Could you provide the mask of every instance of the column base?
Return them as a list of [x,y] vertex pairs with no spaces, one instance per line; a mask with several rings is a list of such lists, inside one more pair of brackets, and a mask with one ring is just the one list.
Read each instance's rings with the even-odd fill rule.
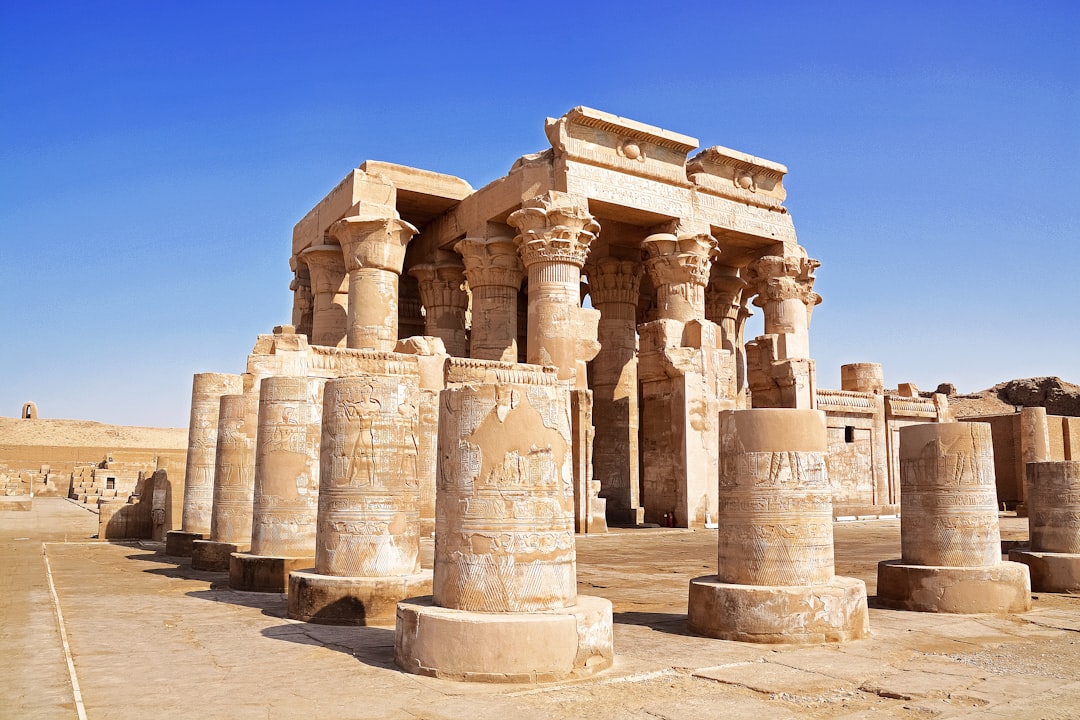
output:
[[868,606],[865,583],[861,580],[839,576],[826,583],[806,586],[757,586],[723,583],[714,575],[696,578],[690,581],[688,605],[688,627],[691,632],[718,639],[762,643],[796,643],[805,644],[854,640],[869,636]]
[[1080,592],[1080,554],[1072,553],[1056,553],[1033,551],[1028,548],[1010,550],[1008,556],[1010,561],[1023,564],[1029,569],[1031,589],[1038,592],[1065,593],[1073,593]]
[[191,557],[192,561],[192,568],[196,570],[220,572],[228,572],[230,568],[230,555],[235,552],[245,552],[249,549],[247,545],[239,545],[231,543],[218,542],[209,540],[195,540],[192,545]]
[[248,553],[237,552],[230,555],[229,578],[230,589],[244,591],[278,593],[288,593],[290,571],[314,567],[314,557],[261,556]]
[[349,577],[321,575],[310,571],[294,571],[289,574],[288,615],[292,619],[319,624],[374,626],[394,626],[398,601],[432,593],[432,570],[423,570],[415,575],[391,577]]
[[191,557],[193,549],[193,543],[197,540],[201,540],[205,538],[205,534],[178,530],[167,531],[166,538],[165,554],[170,556],[181,557]]
[[883,607],[900,610],[967,614],[986,613],[1012,613],[1025,612],[1031,609],[1029,572],[1027,566],[1016,562],[1003,562],[996,565],[977,567],[960,567],[926,566],[905,564],[900,560],[879,561],[877,580],[877,599]]
[[562,609],[527,613],[489,613],[454,610],[433,605],[431,597],[413,598],[398,604],[395,640],[395,661],[399,667],[410,673],[460,681],[503,683],[536,683],[588,677],[611,666],[613,657],[612,604],[606,599],[579,594],[576,605]]

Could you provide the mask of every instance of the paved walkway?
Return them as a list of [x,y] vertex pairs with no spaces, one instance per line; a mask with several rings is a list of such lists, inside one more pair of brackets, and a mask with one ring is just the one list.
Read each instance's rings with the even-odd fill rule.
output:
[[[193,571],[188,563],[164,556],[158,543],[97,543],[96,516],[62,499],[38,498],[32,512],[0,514],[0,619],[0,718],[77,718],[78,712],[45,568],[50,565],[86,717],[92,720],[163,718],[413,718],[477,720],[576,718],[950,718],[1080,719],[1080,597],[1039,595],[1033,611],[1022,616],[944,616],[871,609],[872,638],[843,645],[792,647],[723,642],[687,635],[685,628],[687,581],[713,571],[716,532],[618,531],[605,536],[578,538],[580,592],[611,598],[615,607],[616,667],[591,680],[551,686],[490,686],[455,683],[401,673],[392,664],[392,628],[337,628],[286,620],[284,596],[230,591],[224,574]],[[899,556],[898,520],[836,524],[837,572],[864,578],[873,594],[876,560]],[[1025,521],[1005,517],[1002,535],[1016,540],[1026,536]]]

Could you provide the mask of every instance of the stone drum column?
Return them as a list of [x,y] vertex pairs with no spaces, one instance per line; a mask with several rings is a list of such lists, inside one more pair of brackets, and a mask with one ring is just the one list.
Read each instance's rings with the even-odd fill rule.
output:
[[1030,608],[1030,582],[1026,566],[1013,562],[1002,562],[990,424],[989,423],[928,423],[900,429],[901,511],[902,559],[883,561],[878,565],[878,600],[884,607],[927,612],[976,613],[1024,612]]
[[823,412],[791,409],[758,409],[720,412],[722,446],[719,480],[718,574],[694,579],[690,583],[688,625],[692,632],[721,639],[770,643],[813,643],[843,641],[865,637],[869,631],[866,589],[863,581],[834,575],[831,492],[825,462],[827,439]]
[[346,336],[346,322],[348,310],[348,286],[341,247],[337,245],[322,244],[305,250],[299,256],[309,269],[313,296],[312,323],[309,340],[311,344],[334,347],[343,347]]
[[192,568],[199,570],[228,572],[231,553],[249,550],[252,525],[252,511],[258,418],[258,390],[250,390],[242,394],[222,396],[220,402],[213,503],[209,540],[198,540],[193,543]]
[[608,257],[586,265],[592,304],[600,313],[598,336],[601,349],[590,365],[594,404],[593,414],[596,431],[593,454],[595,479],[600,482],[600,496],[606,499],[607,518],[615,523],[636,524],[644,520],[639,488],[639,418],[636,308],[643,269],[641,263]]
[[451,679],[496,682],[534,682],[586,676],[612,664],[611,604],[607,600],[577,595],[571,431],[569,421],[569,391],[551,369],[452,359],[441,403],[433,597],[399,603],[395,650],[397,665],[409,672]]
[[293,571],[290,576],[288,611],[292,619],[329,624],[394,625],[398,600],[431,593],[431,571],[420,570],[420,491],[418,475],[418,364],[416,356],[395,355],[368,359],[363,375],[328,381],[325,387],[315,571]]
[[264,378],[261,383],[259,405],[259,425],[257,437],[251,544],[249,553],[232,553],[230,564],[230,587],[234,589],[265,592],[287,592],[289,571],[314,565],[319,480],[319,463],[323,386],[326,380],[315,378],[278,376]]
[[516,362],[518,358],[518,345],[517,300],[524,274],[524,270],[512,239],[504,237],[478,238],[467,237],[453,247],[462,256],[473,303],[472,314],[474,319],[471,330],[470,345],[470,356],[479,359]]
[[222,395],[242,392],[243,383],[240,375],[216,373],[199,373],[194,376],[193,383],[183,501],[181,530],[170,530],[166,536],[166,555],[191,557],[192,543],[207,536],[210,532],[216,450],[220,399]]
[[398,286],[407,243],[418,230],[412,225],[389,214],[389,210],[381,214],[346,217],[330,226],[330,233],[342,245],[345,267],[349,277],[349,308],[347,326],[348,348],[393,351],[398,339]]
[[[451,356],[468,357],[468,340],[465,327],[465,317],[468,306],[468,296],[463,286],[465,280],[464,269],[458,256],[453,255],[457,262],[443,260],[433,263],[426,263],[413,266],[409,272],[418,281],[422,302],[425,309],[425,334],[442,339],[446,350]],[[492,322],[487,318],[482,318],[481,323]]]
[[1057,461],[1053,462],[1030,462],[1026,466],[1028,516],[1030,547],[1010,551],[1009,560],[1022,563],[1029,568],[1032,590],[1040,592],[1074,593],[1080,590],[1080,461]]

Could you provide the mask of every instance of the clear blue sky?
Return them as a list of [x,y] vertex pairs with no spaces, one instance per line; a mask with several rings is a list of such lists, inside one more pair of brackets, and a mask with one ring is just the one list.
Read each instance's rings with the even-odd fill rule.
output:
[[858,361],[883,362],[888,385],[911,380],[927,390],[946,380],[969,392],[1014,377],[1053,374],[1080,383],[1080,2],[694,2],[665,8],[657,2],[429,3],[307,2],[0,2],[0,310],[5,320],[0,348],[0,415],[15,416],[25,400],[37,401],[42,416],[92,419],[121,424],[186,426],[193,372],[241,372],[256,335],[291,318],[288,261],[292,225],[351,169],[370,157],[461,176],[477,188],[506,172],[518,156],[544,149],[543,119],[585,104],[788,165],[788,203],[801,241],[822,263],[816,288],[825,299],[813,315],[812,346],[822,387],[839,387],[839,364]]

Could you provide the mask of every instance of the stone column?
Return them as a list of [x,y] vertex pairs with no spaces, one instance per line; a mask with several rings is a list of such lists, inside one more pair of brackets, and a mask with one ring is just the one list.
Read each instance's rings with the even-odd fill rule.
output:
[[420,530],[418,464],[418,365],[416,356],[396,355],[368,358],[362,375],[331,380],[326,383],[323,418],[318,523],[314,572],[297,570],[290,573],[288,611],[290,618],[309,622],[356,625],[394,625],[398,600],[431,593],[431,572],[420,570]]
[[598,318],[581,309],[581,271],[599,227],[581,200],[561,192],[551,191],[525,203],[521,209],[511,214],[506,222],[519,230],[515,242],[528,275],[528,329],[527,358],[529,363],[558,367],[560,380],[572,380],[577,372],[578,387],[585,389],[583,362],[595,356],[598,347],[592,350],[590,357],[582,358],[582,341],[596,345],[594,329],[591,337],[582,337],[591,322],[594,328]]
[[719,448],[717,413],[722,409],[733,409],[735,399],[730,394],[735,378],[734,355],[721,347],[720,328],[705,319],[705,289],[717,241],[702,233],[672,234],[662,233],[649,236],[642,243],[646,256],[646,267],[657,297],[656,319],[640,326],[639,374],[643,401],[642,423],[643,463],[642,501],[647,522],[676,527],[703,528],[716,522],[717,494],[716,477]]
[[773,643],[819,643],[858,639],[869,634],[866,588],[863,581],[834,575],[831,492],[825,461],[827,442],[824,412],[788,409],[756,409],[720,413],[722,445],[719,478],[718,574],[694,579],[690,585],[688,625],[693,632],[721,639]]
[[1026,566],[1013,562],[1002,562],[990,427],[988,423],[921,423],[900,429],[901,507],[901,531],[902,559],[878,563],[878,601],[885,607],[914,611],[965,613],[1000,612],[1023,612],[1030,609],[1030,582]]
[[192,555],[192,568],[199,570],[228,572],[230,563],[230,555],[234,552],[246,552],[250,546],[257,430],[258,426],[258,390],[252,389],[242,394],[222,395],[220,403],[213,495],[213,505],[209,539],[194,541]]
[[1022,563],[1029,568],[1032,590],[1038,592],[1075,593],[1080,591],[1080,461],[1055,461],[1051,462],[1031,462],[1026,465],[1026,477],[1030,547],[1014,549],[1009,554],[1010,561]]
[[294,293],[292,317],[292,323],[297,334],[308,336],[312,335],[312,327],[314,306],[310,274],[305,262],[297,262],[294,257],[293,262],[295,275],[289,286]]
[[251,545],[249,553],[232,553],[230,565],[230,587],[237,590],[286,593],[290,570],[310,567],[314,564],[319,483],[319,462],[324,378],[276,376],[264,378],[261,383],[259,405],[259,425],[257,438]]
[[348,348],[393,351],[398,339],[398,282],[402,269],[406,245],[418,230],[410,224],[390,214],[389,210],[381,214],[362,215],[343,218],[330,227],[330,233],[342,245],[345,267],[349,277],[349,312],[347,322]]
[[[440,338],[443,342],[446,350],[451,356],[468,357],[468,340],[465,327],[465,317],[469,302],[468,295],[463,286],[465,279],[464,269],[459,258],[456,262],[445,260],[414,265],[408,273],[417,279],[425,313],[425,335]],[[483,318],[481,325],[491,321],[487,318]]]
[[348,283],[341,247],[337,245],[322,244],[304,250],[299,257],[309,268],[313,294],[312,326],[309,340],[311,344],[334,347],[344,347],[346,336],[346,322],[349,302],[348,293]]
[[849,363],[841,366],[841,389],[847,391],[870,393],[877,395],[884,394],[884,381],[882,365],[878,363]]
[[1016,488],[1018,500],[1016,509],[1018,517],[1025,517],[1028,513],[1025,482],[1027,463],[1049,461],[1051,459],[1047,413],[1045,407],[1024,407],[1020,409],[1018,425],[1020,457],[1018,459],[1016,476]]
[[600,496],[606,499],[608,521],[623,524],[637,524],[644,520],[639,488],[639,426],[636,310],[643,267],[640,263],[608,257],[586,266],[592,304],[599,312],[598,339],[602,348],[590,365],[596,430],[594,441],[594,477],[600,484]]
[[473,319],[470,340],[470,356],[479,359],[518,362],[518,345],[517,300],[523,277],[524,270],[512,239],[503,237],[479,238],[466,237],[453,247],[462,256],[473,303]]
[[747,377],[754,407],[783,407],[811,409],[816,407],[816,371],[809,352],[809,325],[813,307],[821,301],[820,296],[812,291],[815,270],[821,263],[806,256],[802,248],[797,248],[798,253],[784,256],[764,256],[750,263],[746,269],[745,278],[749,284],[748,290],[756,296],[752,302],[764,312],[764,335],[747,344]]
[[216,450],[220,399],[222,395],[241,392],[243,387],[241,375],[216,373],[199,373],[194,376],[193,383],[183,501],[181,529],[168,532],[166,538],[166,555],[191,557],[192,543],[207,536],[210,532]]
[[551,369],[472,360],[451,360],[439,418],[440,469],[438,482],[433,597],[399,603],[395,647],[396,664],[408,672],[452,679],[495,682],[538,682],[585,676],[609,666],[612,660],[611,604],[607,600],[577,595],[574,535],[574,506],[569,391]]
[[743,409],[745,405],[745,351],[743,345],[744,325],[749,313],[746,309],[746,299],[743,294],[748,283],[738,276],[738,268],[724,265],[713,264],[708,284],[705,290],[705,318],[719,326],[721,331],[721,346],[733,354],[736,370],[733,387],[730,392],[730,396],[737,399],[737,405]]

